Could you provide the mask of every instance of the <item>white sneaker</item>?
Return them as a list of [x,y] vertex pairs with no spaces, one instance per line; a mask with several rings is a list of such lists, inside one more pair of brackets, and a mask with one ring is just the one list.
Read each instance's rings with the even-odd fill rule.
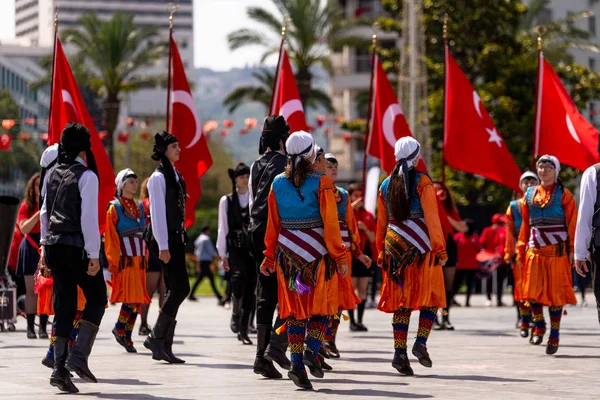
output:
[[587,301],[585,300],[583,300],[581,306],[582,307],[587,307],[588,305]]
[[492,305],[492,301],[490,300],[486,300],[485,302],[485,306],[487,307],[491,307]]

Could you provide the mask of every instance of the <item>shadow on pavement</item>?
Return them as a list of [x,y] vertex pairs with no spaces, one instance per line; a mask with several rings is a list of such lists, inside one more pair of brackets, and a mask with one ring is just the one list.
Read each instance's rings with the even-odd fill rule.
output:
[[555,358],[570,359],[600,359],[600,355],[556,355]]
[[433,398],[434,396],[430,395],[426,395],[407,393],[396,392],[370,389],[339,390],[331,389],[320,389],[315,392],[319,393],[351,396],[374,397],[406,398],[420,399],[423,398]]
[[511,383],[525,383],[536,382],[535,380],[523,379],[510,378],[506,378],[491,376],[467,375],[415,375],[416,378],[429,379],[451,380],[464,381],[494,382]]
[[[376,371],[367,371],[363,370],[359,371],[347,371],[335,370],[335,369],[332,371],[328,371],[328,375],[329,373],[336,374],[349,375],[372,376],[388,376],[397,377],[401,376],[398,372],[392,373],[394,372]],[[393,369],[391,366],[388,368]]]
[[392,332],[389,333],[391,334],[386,336],[370,335],[352,335],[351,338],[354,339],[374,339],[389,340],[393,340],[393,336]]
[[393,349],[389,351],[381,350],[341,350],[340,352],[342,356],[341,359],[343,359],[345,354],[393,354]]
[[153,383],[142,381],[138,379],[98,379],[98,382],[101,383],[117,385],[146,386],[161,386],[161,384],[157,383]]
[[[322,382],[332,384],[359,384],[368,386],[371,385],[390,385],[388,386],[395,385],[403,385],[407,387],[408,383],[400,382],[381,382],[365,381],[361,381],[349,379],[333,379],[323,378],[325,379],[320,379],[316,382]],[[397,376],[400,377],[399,373]]]
[[130,400],[195,400],[193,399],[186,399],[170,397],[155,396],[146,394],[136,393],[122,393],[114,394],[92,393],[79,393],[88,396],[94,396],[98,398],[105,399]]
[[470,335],[479,336],[493,336],[514,337],[518,337],[518,332],[514,333],[513,332],[509,333],[505,330],[476,330],[464,329],[460,329],[460,333],[465,333]]
[[252,365],[232,364],[199,364],[187,363],[182,365],[187,366],[194,366],[206,368],[219,369],[232,369],[241,370],[246,369],[250,370],[254,367]]

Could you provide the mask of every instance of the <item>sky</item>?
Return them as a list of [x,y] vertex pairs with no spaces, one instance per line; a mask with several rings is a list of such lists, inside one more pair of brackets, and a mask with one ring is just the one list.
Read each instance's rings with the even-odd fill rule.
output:
[[[275,15],[279,15],[274,5],[269,0],[194,0],[194,51],[196,67],[206,67],[216,70],[228,70],[234,67],[243,67],[247,65],[254,65],[259,63],[263,50],[259,47],[254,46],[230,52],[227,42],[227,34],[234,30],[247,27],[252,28],[261,26],[247,20],[246,13],[247,6],[260,6],[272,11]],[[14,4],[15,0],[0,0],[0,40],[14,38],[15,8]]]

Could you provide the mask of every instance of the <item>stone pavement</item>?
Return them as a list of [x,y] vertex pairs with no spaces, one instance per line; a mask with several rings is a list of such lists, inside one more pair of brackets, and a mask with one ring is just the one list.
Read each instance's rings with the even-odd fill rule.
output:
[[[115,342],[110,331],[118,313],[118,307],[110,307],[106,312],[90,362],[91,368],[99,380],[98,384],[85,383],[77,378],[73,380],[81,392],[79,396],[88,399],[280,399],[349,398],[353,399],[400,398],[475,399],[600,399],[600,332],[592,294],[588,297],[589,307],[569,307],[563,319],[559,352],[553,357],[545,355],[545,346],[533,346],[519,336],[515,328],[515,308],[485,308],[482,296],[475,296],[472,308],[454,308],[452,318],[456,331],[432,332],[428,345],[434,368],[425,369],[411,356],[415,377],[400,376],[390,365],[393,353],[391,317],[375,310],[367,310],[364,323],[370,328],[368,333],[350,333],[347,323],[342,322],[338,343],[343,358],[331,362],[335,370],[327,373],[324,379],[312,378],[315,392],[301,392],[287,379],[268,381],[252,373],[255,346],[242,346],[228,329],[230,312],[216,306],[212,298],[203,298],[197,303],[186,302],[181,310],[174,352],[188,361],[183,365],[167,365],[152,360],[136,330],[134,338],[140,354],[127,354]],[[56,399],[57,390],[47,383],[51,371],[39,364],[48,346],[45,340],[29,340],[25,338],[25,321],[20,319],[15,333],[0,333],[0,399]],[[409,338],[409,350],[413,344],[419,314],[413,313]],[[157,306],[151,306],[151,321],[156,317]]]

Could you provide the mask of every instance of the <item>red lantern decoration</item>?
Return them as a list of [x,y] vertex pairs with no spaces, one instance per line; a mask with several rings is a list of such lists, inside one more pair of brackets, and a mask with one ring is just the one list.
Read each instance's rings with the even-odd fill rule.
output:
[[140,137],[143,141],[147,141],[149,137],[149,135],[150,135],[148,131],[144,131],[140,133]]
[[240,129],[240,132],[239,130],[240,135],[244,135],[249,133],[250,131],[250,129],[246,128],[242,128],[244,129]]
[[129,117],[127,119],[127,125],[131,127],[133,127],[135,122],[134,119],[135,118]]
[[318,127],[322,127],[327,120],[327,116],[323,115],[319,115],[321,116],[317,116],[316,121],[317,121],[317,125]]
[[230,120],[224,120],[223,123],[224,126],[228,128],[233,127],[234,123],[234,121]]
[[19,140],[22,141],[26,141],[30,139],[31,139],[31,135],[28,133],[20,133],[18,137]]
[[129,138],[129,132],[119,132],[117,139],[120,143],[124,143],[124,144],[128,142]]
[[253,118],[246,118],[245,121],[245,125],[248,130],[253,129],[257,124],[257,119]]
[[107,131],[100,131],[99,134],[100,139],[102,140],[106,140],[108,139],[108,135]]
[[0,151],[10,151],[11,137],[10,135],[6,134],[0,134]]
[[2,121],[2,127],[6,130],[8,130],[12,128],[16,123],[17,122],[13,119],[5,119],[3,120]]
[[47,141],[48,139],[48,133],[41,133],[40,135],[40,139],[43,141]]
[[213,131],[218,128],[218,121],[213,120],[209,120],[205,122],[203,126],[203,133],[207,134]]
[[220,136],[224,137],[228,135],[230,132],[230,130],[220,130],[219,132]]
[[336,116],[334,120],[337,124],[339,124],[343,122],[344,120],[345,119],[341,116]]
[[343,132],[342,135],[342,137],[345,143],[348,144],[349,144],[352,138],[352,134],[348,132]]
[[33,118],[26,118],[24,121],[25,124],[31,125],[35,125],[35,119]]

